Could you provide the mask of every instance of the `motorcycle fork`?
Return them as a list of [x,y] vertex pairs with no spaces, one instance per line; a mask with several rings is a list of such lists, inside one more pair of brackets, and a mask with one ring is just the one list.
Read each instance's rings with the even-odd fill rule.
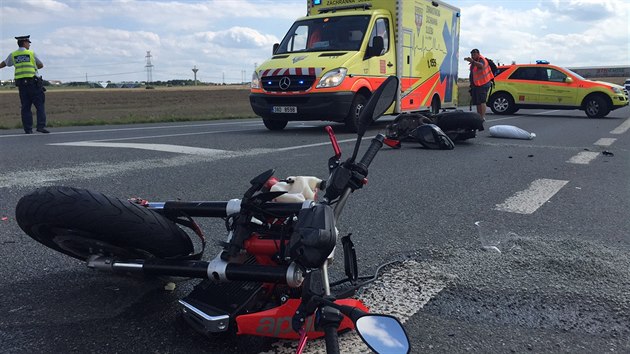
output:
[[321,270],[323,285],[325,295],[327,296],[331,294],[328,270],[328,264],[329,260],[327,259],[323,264],[321,267]]
[[351,233],[341,238],[343,248],[344,258],[344,265],[345,273],[348,279],[353,283],[358,279],[358,266],[355,247],[350,237]]

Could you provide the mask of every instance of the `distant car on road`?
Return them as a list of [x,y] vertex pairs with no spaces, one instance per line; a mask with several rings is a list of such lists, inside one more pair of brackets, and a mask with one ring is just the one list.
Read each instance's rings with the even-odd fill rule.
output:
[[626,90],[626,94],[630,94],[630,79],[626,79],[625,83],[624,84],[624,89]]
[[[583,109],[589,118],[600,118],[605,116],[611,111],[628,105],[628,94],[622,86],[604,82],[588,80],[568,69],[552,65],[545,61],[539,61],[535,64],[519,64],[499,66],[500,73],[495,77],[495,84],[486,103],[495,114],[511,114],[522,108],[569,109]],[[626,86],[630,83],[628,79]]]

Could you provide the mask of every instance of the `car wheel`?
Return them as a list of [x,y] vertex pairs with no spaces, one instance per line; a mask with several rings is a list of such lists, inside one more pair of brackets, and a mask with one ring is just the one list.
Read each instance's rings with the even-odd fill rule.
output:
[[492,96],[490,100],[490,107],[494,114],[510,114],[515,113],[516,109],[514,101],[510,95],[505,93],[499,93]]
[[360,114],[364,107],[367,102],[367,98],[361,94],[357,94],[354,98],[352,103],[351,108],[345,120],[345,127],[348,132],[356,133],[358,128]]
[[586,114],[589,118],[601,118],[607,115],[611,111],[606,101],[600,96],[591,96],[586,99],[584,107]]
[[263,122],[266,128],[273,131],[280,130],[284,129],[287,125],[289,121],[283,120],[282,120],[263,119]]

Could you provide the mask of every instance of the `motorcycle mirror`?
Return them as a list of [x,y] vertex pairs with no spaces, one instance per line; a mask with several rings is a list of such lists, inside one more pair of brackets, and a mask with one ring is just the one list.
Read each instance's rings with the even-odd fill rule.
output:
[[401,323],[394,316],[375,314],[367,314],[356,320],[356,329],[363,341],[368,345],[370,349],[377,353],[407,354],[410,350],[409,339]]
[[366,104],[361,113],[359,119],[359,125],[358,130],[359,136],[363,136],[369,125],[378,118],[390,107],[396,96],[399,79],[395,76],[389,76],[374,92]]
[[397,94],[399,81],[396,76],[389,76],[374,92],[360,113],[357,130],[358,134],[353,153],[350,159],[352,162],[356,159],[362,138],[370,124],[381,116],[391,105]]
[[275,169],[271,169],[262,173],[255,177],[250,181],[251,187],[245,192],[244,197],[247,198],[251,197],[254,193],[258,191],[267,181],[270,177],[272,177],[275,172]]

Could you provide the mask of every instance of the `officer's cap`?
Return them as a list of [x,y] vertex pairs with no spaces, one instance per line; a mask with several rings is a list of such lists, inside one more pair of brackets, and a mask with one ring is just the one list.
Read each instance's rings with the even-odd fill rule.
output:
[[31,43],[30,39],[30,35],[25,35],[27,36],[19,36],[14,38],[18,41],[29,41],[27,42]]

